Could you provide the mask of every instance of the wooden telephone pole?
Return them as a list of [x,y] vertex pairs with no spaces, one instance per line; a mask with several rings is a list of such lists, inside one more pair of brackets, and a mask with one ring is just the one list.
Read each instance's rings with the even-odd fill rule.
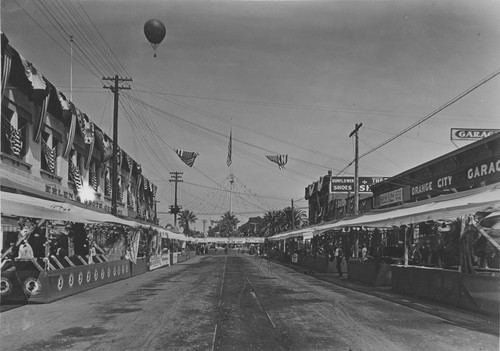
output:
[[183,182],[182,177],[183,172],[170,172],[171,178],[168,182],[173,182],[176,184],[175,185],[174,205],[170,207],[170,213],[174,215],[174,227],[177,227],[177,214],[180,212],[181,208],[177,203],[177,183],[182,182]]
[[128,90],[132,89],[128,86],[119,86],[119,82],[130,81],[133,79],[129,78],[122,78],[117,75],[114,77],[103,77],[102,79],[106,81],[114,81],[114,86],[104,86],[103,88],[111,90],[114,94],[114,107],[113,130],[113,145],[112,168],[112,195],[111,214],[117,216],[117,194],[118,180],[117,159],[118,137],[118,104],[119,90]]
[[359,185],[358,164],[358,153],[359,145],[358,147],[359,141],[358,132],[362,125],[362,123],[360,123],[355,125],[355,129],[350,133],[349,137],[351,137],[355,134],[355,167],[354,188],[354,213],[356,216],[359,212]]

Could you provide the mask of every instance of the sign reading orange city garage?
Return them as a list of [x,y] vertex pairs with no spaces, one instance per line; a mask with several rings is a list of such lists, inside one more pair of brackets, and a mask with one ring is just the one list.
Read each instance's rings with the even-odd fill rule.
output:
[[[354,192],[354,177],[332,177],[330,187],[330,193],[343,193]],[[371,192],[371,186],[374,184],[379,183],[386,179],[386,177],[359,177],[359,184],[358,191],[360,192],[367,193]]]
[[478,140],[492,135],[496,133],[500,132],[500,129],[481,129],[461,128],[451,128],[451,140]]

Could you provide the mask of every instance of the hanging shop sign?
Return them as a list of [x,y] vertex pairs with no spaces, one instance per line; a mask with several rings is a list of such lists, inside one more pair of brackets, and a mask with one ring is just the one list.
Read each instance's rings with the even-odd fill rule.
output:
[[482,129],[460,128],[451,128],[451,140],[477,140],[485,138],[490,136],[496,133],[500,132],[500,129]]
[[[343,193],[354,192],[354,177],[332,177],[331,182],[330,193]],[[359,177],[359,184],[358,191],[364,193],[371,193],[371,186],[374,184],[379,183],[386,179],[386,177]]]
[[398,189],[379,195],[379,205],[380,207],[396,203],[402,203],[403,201],[403,188],[398,188]]

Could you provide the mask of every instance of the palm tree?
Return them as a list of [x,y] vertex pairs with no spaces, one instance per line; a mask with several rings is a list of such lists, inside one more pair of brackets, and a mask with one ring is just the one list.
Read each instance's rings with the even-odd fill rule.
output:
[[220,222],[219,220],[220,236],[223,237],[227,237],[231,236],[235,234],[237,225],[240,221],[229,211],[222,215]]
[[286,208],[282,210],[284,223],[283,224],[285,230],[292,230],[292,223],[294,223],[294,227],[295,229],[300,228],[308,224],[308,221],[307,216],[303,210],[294,207],[292,213],[292,208],[290,207],[286,207]]
[[197,218],[193,212],[189,210],[183,210],[179,215],[179,225],[181,225],[184,229],[183,233],[187,235],[191,233],[190,232],[189,224],[191,223],[195,223],[197,220]]

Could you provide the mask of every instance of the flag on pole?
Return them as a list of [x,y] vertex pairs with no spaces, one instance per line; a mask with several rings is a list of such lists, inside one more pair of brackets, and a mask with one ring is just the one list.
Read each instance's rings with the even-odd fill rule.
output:
[[276,155],[270,156],[266,155],[266,156],[270,161],[275,163],[278,164],[280,170],[284,169],[286,164],[287,164],[288,155]]
[[228,148],[228,153],[226,163],[228,167],[232,164],[232,130],[231,128],[229,141]]
[[178,149],[175,149],[176,154],[177,154],[184,163],[190,167],[192,167],[196,158],[199,154],[200,153],[186,151]]

